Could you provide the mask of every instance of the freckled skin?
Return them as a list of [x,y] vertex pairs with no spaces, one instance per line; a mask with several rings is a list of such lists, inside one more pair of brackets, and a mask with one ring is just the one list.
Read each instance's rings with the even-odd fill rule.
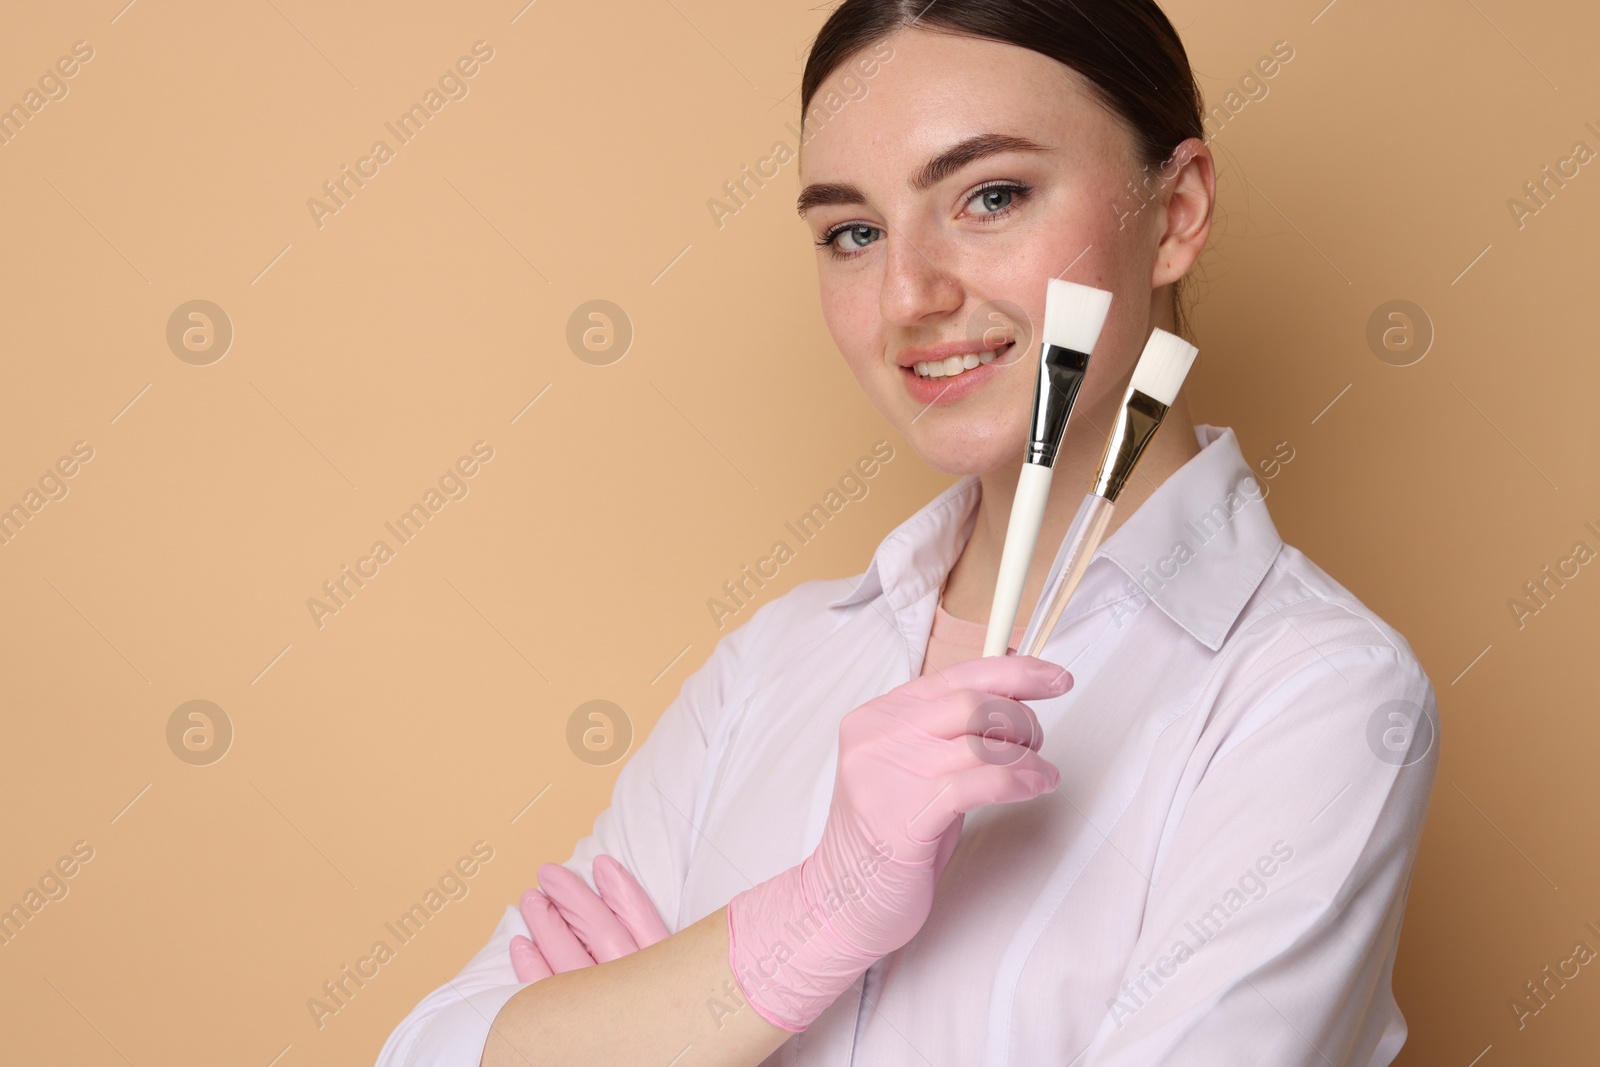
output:
[[[843,222],[875,228],[864,244],[848,233],[834,243],[855,257],[836,261],[825,247],[816,250],[821,306],[830,334],[867,398],[930,466],[946,474],[984,475],[978,522],[946,589],[946,609],[961,617],[985,621],[1028,432],[1048,278],[1054,276],[1112,291],[1113,303],[1070,421],[1022,608],[1031,609],[1057,545],[1091,480],[1122,393],[1152,327],[1173,328],[1171,284],[1191,269],[1207,238],[1215,187],[1211,154],[1197,138],[1179,147],[1192,157],[1149,205],[1122,221],[1118,213],[1139,205],[1125,185],[1146,172],[1125,124],[1091,96],[1086,79],[1047,56],[1009,44],[916,28],[888,37],[893,53],[866,82],[868,92],[833,116],[804,147],[799,163],[800,183],[847,182],[862,189],[868,204],[814,206],[805,219],[814,240]],[[908,394],[896,358],[902,350],[974,335],[971,324],[988,301],[1005,301],[1022,308],[1031,321],[1036,343],[1007,357],[1012,365],[971,396],[928,407]],[[1159,482],[1199,450],[1182,392],[1119,503],[1107,537]],[[927,191],[912,191],[908,180],[931,156],[978,132],[1023,136],[1048,147],[1046,152],[1010,152],[969,163]],[[991,199],[974,193],[997,180],[1032,186],[1026,197]],[[850,70],[848,61],[821,84],[819,100]]]

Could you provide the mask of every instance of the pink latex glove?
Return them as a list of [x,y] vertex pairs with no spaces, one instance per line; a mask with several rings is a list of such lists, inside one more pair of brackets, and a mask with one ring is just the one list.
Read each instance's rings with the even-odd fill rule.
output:
[[1037,754],[1043,735],[1035,713],[1019,700],[1056,697],[1072,687],[1071,675],[1058,666],[1033,657],[1010,655],[970,659],[908,682],[852,710],[841,720],[837,769],[829,814],[818,847],[802,863],[733,897],[728,904],[729,962],[743,993],[762,1016],[785,1030],[802,1031],[875,960],[908,943],[927,919],[939,877],[957,843],[964,813],[982,805],[1026,800],[1056,788],[1060,771]]
[[519,907],[534,939],[514,935],[509,950],[518,981],[534,982],[551,975],[616,959],[668,937],[669,932],[647,894],[622,864],[603,852],[594,858],[593,875],[599,896],[578,876],[561,864],[545,863],[538,871],[540,888],[525,890]]

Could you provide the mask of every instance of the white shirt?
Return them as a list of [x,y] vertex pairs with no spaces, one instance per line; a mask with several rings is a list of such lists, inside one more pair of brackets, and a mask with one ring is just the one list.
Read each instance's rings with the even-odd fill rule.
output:
[[[1403,637],[1278,535],[1231,429],[1197,426],[1201,451],[1167,479],[1100,547],[1043,655],[1071,670],[1076,685],[1058,698],[1030,702],[1045,731],[1041,754],[1062,769],[1057,792],[969,812],[925,926],[764,1062],[774,1067],[1235,1064],[1378,1067],[1393,1060],[1407,1032],[1390,987],[1403,907],[1438,757],[1438,719],[1432,686]],[[972,531],[982,484],[974,474],[951,486],[884,538],[863,576],[807,582],[763,606],[718,643],[619,774],[611,802],[565,864],[592,886],[591,859],[606,851],[637,877],[673,932],[724,906],[734,894],[801,862],[819,843],[831,796],[841,717],[919,673],[941,585]],[[518,989],[506,946],[526,925],[511,903],[487,944],[457,976],[422,1000],[387,1039],[378,1067],[476,1067],[493,1017]]]

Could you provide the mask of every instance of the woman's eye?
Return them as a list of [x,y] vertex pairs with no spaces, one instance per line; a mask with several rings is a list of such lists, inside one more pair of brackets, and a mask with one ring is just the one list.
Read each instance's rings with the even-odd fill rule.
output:
[[980,203],[986,212],[993,212],[1002,210],[1010,204],[1013,192],[1010,188],[990,188],[974,197],[974,201]]
[[1005,213],[1023,199],[1029,193],[1029,187],[1011,183],[1000,183],[980,189],[968,201],[969,205],[979,205],[975,213],[980,216],[993,216]]
[[845,239],[841,247],[847,251],[854,250],[863,247],[877,239],[874,235],[878,233],[876,228],[865,225],[854,225],[847,228],[838,236]]
[[865,224],[848,224],[829,231],[818,241],[819,245],[828,246],[834,254],[847,256],[859,251],[880,238],[882,230]]

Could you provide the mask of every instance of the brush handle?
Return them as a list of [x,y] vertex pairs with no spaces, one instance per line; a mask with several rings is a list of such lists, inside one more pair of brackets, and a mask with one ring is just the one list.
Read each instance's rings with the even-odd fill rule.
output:
[[1059,545],[1051,566],[1047,573],[1041,594],[1037,600],[1028,625],[1018,646],[1019,653],[1038,644],[1042,647],[1043,641],[1035,641],[1045,615],[1049,613],[1053,595],[1059,588],[1064,565],[1071,553],[1072,546],[1080,542],[1087,513],[1096,506],[1097,494],[1091,491],[1086,494]]
[[1043,611],[1036,610],[1028,631],[1024,635],[1018,652],[1039,658],[1071,595],[1075,590],[1102,539],[1115,506],[1112,501],[1091,492],[1087,494],[1058,552],[1052,573],[1040,600]]
[[992,607],[989,615],[983,656],[1004,655],[1008,649],[1026,577],[1030,566],[1049,493],[1053,472],[1053,467],[1025,462],[1022,467],[1006,533]]

